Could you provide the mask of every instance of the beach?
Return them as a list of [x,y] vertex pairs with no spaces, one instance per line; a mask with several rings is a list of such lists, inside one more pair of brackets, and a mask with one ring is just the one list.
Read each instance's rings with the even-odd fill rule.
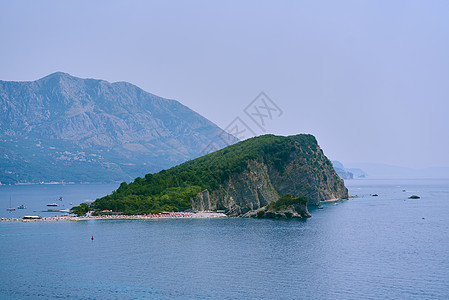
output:
[[26,218],[26,216],[22,218],[4,218],[0,219],[0,222],[29,222],[52,221],[79,221],[102,220],[137,220],[160,219],[176,219],[183,218],[181,219],[190,218],[196,219],[215,218],[224,218],[228,217],[223,213],[209,212],[197,212],[195,213],[182,212],[178,213],[170,213],[154,214],[132,215],[114,215],[92,216],[57,216],[47,217],[33,216],[33,218]]

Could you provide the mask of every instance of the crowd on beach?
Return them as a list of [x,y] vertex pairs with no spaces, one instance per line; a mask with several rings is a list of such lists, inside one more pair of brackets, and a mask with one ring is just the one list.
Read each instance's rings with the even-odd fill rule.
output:
[[166,213],[154,214],[132,215],[111,215],[89,216],[54,216],[50,217],[18,218],[4,218],[0,219],[0,221],[8,222],[19,221],[23,222],[42,221],[76,221],[99,220],[136,220],[159,219],[166,219],[189,218],[219,218],[226,217],[226,215],[222,213],[208,212],[203,212],[191,213],[183,212],[181,213]]

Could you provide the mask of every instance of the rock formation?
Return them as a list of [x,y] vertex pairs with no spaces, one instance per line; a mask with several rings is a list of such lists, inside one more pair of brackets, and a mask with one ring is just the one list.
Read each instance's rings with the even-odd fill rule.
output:
[[[140,213],[158,210],[180,210],[188,208],[197,211],[224,210],[228,216],[243,216],[249,212],[256,211],[277,201],[285,195],[290,194],[295,197],[304,196],[305,201],[297,207],[290,206],[282,211],[277,211],[274,215],[308,216],[308,212],[300,206],[306,207],[307,199],[309,205],[319,205],[320,201],[334,199],[344,199],[349,196],[343,181],[336,173],[332,165],[318,145],[316,139],[310,135],[298,135],[285,137],[270,135],[265,135],[246,140],[209,154],[155,174],[148,174],[143,178],[137,178],[133,183],[121,185],[119,189],[112,194],[96,201],[96,207],[100,209],[115,209],[135,211]],[[270,215],[270,211],[266,209],[265,214]]]

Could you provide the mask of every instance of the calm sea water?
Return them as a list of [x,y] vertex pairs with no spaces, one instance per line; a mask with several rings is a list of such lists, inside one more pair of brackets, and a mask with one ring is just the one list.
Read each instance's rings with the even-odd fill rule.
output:
[[[0,218],[17,218],[26,215],[55,216],[59,216],[65,214],[60,212],[45,212],[49,210],[68,209],[74,206],[78,205],[83,202],[90,201],[94,201],[95,199],[111,193],[114,190],[118,188],[119,183],[112,183],[110,184],[80,184],[74,185],[70,184],[58,185],[28,185],[10,186],[4,185],[0,186]],[[6,211],[10,207],[17,207],[22,204],[26,206],[26,209],[17,209],[11,212]],[[47,204],[56,203],[58,207],[48,207]],[[62,201],[59,201],[60,197],[62,197]]]
[[[346,182],[351,194],[360,196],[336,205],[326,204],[324,209],[311,210],[313,217],[306,220],[257,220],[243,219],[112,221],[0,223],[0,299],[40,299],[57,298],[80,299],[127,299],[131,298],[172,299],[305,299],[449,299],[449,180],[405,180],[401,181],[357,180]],[[413,193],[423,197],[418,200],[406,199]]]

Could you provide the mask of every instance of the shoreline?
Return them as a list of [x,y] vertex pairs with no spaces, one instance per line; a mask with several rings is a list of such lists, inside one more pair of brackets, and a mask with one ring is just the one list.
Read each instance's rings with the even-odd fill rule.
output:
[[161,214],[132,215],[121,215],[113,216],[115,215],[99,216],[85,216],[81,217],[71,216],[63,216],[43,217],[34,219],[14,218],[4,218],[0,219],[0,222],[31,222],[54,221],[79,221],[102,220],[141,220],[164,219],[201,219],[224,218],[228,218],[224,213],[204,212],[198,212],[196,213],[183,213]]
[[320,203],[330,203],[337,202],[341,202],[349,200],[349,197],[348,199],[334,198],[336,199],[331,199],[320,201]]

